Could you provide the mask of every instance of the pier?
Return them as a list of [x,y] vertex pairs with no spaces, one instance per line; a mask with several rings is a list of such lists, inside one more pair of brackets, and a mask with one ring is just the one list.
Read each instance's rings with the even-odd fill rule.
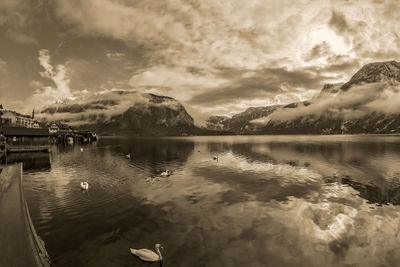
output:
[[50,266],[50,259],[44,246],[44,243],[37,234],[30,217],[28,206],[24,197],[23,186],[22,163],[0,166],[1,170],[0,177],[0,250],[0,266]]
[[40,152],[50,152],[51,149],[50,146],[28,146],[26,147],[8,147],[7,149],[7,153],[23,153]]

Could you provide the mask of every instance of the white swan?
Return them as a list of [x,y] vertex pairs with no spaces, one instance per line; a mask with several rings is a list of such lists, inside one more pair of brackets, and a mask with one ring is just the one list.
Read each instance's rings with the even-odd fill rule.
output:
[[162,248],[160,244],[156,244],[155,247],[156,253],[150,250],[146,249],[134,249],[130,248],[131,253],[135,255],[141,259],[141,260],[151,262],[161,261],[163,259],[161,253],[159,249]]
[[132,158],[131,157],[131,156],[132,155],[128,154],[124,156],[128,159]]
[[160,176],[165,177],[167,177],[171,175],[173,173],[171,171],[167,170],[165,171],[160,174]]
[[80,148],[80,151],[83,152],[85,150],[82,148]]
[[87,190],[88,190],[89,186],[90,185],[86,182],[81,182],[80,185],[82,189]]

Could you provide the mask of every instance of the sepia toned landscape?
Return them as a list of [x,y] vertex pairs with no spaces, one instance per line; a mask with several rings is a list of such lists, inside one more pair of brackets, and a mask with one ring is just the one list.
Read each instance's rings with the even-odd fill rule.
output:
[[0,4],[0,266],[305,266],[400,266],[400,166],[400,27],[397,0],[277,1],[272,0],[222,1],[29,0],[2,0]]

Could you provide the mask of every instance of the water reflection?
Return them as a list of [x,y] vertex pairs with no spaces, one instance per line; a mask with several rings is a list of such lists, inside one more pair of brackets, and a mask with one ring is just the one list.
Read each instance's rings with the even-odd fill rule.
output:
[[[399,186],[400,170],[400,166],[398,163],[400,159],[400,143],[392,137],[380,137],[383,139],[375,143],[367,140],[363,140],[359,142],[349,142],[345,139],[344,142],[306,142],[302,143],[292,142],[273,142],[265,144],[254,143],[248,144],[232,144],[231,151],[241,157],[245,158],[249,161],[272,163],[276,165],[282,165],[286,164],[295,167],[305,167],[321,174],[325,182],[329,183],[339,181],[338,177],[345,177],[342,181],[359,191],[364,191],[360,196],[372,202],[380,204],[397,203],[391,196],[395,195]],[[372,197],[372,191],[380,193],[382,197]],[[367,193],[368,190],[371,194]]]
[[371,203],[375,203],[381,205],[383,204],[388,205],[389,203],[395,205],[400,205],[400,183],[398,182],[389,184],[385,187],[381,187],[373,184],[365,184],[358,182],[354,181],[349,177],[347,176],[342,178],[342,183],[350,186],[359,192],[359,196],[367,200]]
[[156,177],[166,170],[179,170],[183,166],[194,150],[194,142],[185,140],[162,138],[158,139],[150,138],[142,138],[139,140],[123,138],[125,139],[112,138],[104,140],[104,139],[99,143],[99,147],[111,147],[120,155],[130,155],[130,159],[126,159],[136,167],[145,168],[151,177]]
[[26,171],[41,171],[50,170],[51,166],[50,161],[50,155],[51,154],[42,152],[40,153],[26,153],[10,154],[7,158],[7,163],[10,164],[21,162],[23,163],[23,170]]
[[[54,150],[51,170],[26,173],[26,192],[34,223],[45,242],[54,263],[59,266],[148,266],[129,254],[129,247],[153,247],[156,242],[165,246],[163,266],[395,266],[400,259],[400,231],[399,182],[400,138],[387,136],[247,136],[233,137],[147,138],[134,139],[102,138],[93,146],[59,148]],[[81,194],[79,183],[86,179],[90,185],[89,194]],[[170,177],[159,177],[160,171],[168,169],[174,172]],[[127,153],[132,155],[130,159],[124,158]],[[71,235],[71,229],[79,235]],[[212,159],[218,154],[218,161]]]

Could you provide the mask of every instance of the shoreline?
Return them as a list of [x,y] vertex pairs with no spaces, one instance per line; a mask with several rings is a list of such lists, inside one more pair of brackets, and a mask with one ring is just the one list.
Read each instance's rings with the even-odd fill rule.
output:
[[184,138],[197,137],[216,137],[221,136],[225,137],[227,136],[231,137],[236,136],[400,136],[400,133],[396,133],[378,134],[373,133],[369,134],[369,133],[346,134],[304,134],[301,133],[297,134],[237,134],[215,135],[187,135],[189,136],[181,135],[130,135],[132,136],[126,135],[98,135],[99,138],[119,138],[123,139],[136,138],[151,138],[174,137],[180,137]]

